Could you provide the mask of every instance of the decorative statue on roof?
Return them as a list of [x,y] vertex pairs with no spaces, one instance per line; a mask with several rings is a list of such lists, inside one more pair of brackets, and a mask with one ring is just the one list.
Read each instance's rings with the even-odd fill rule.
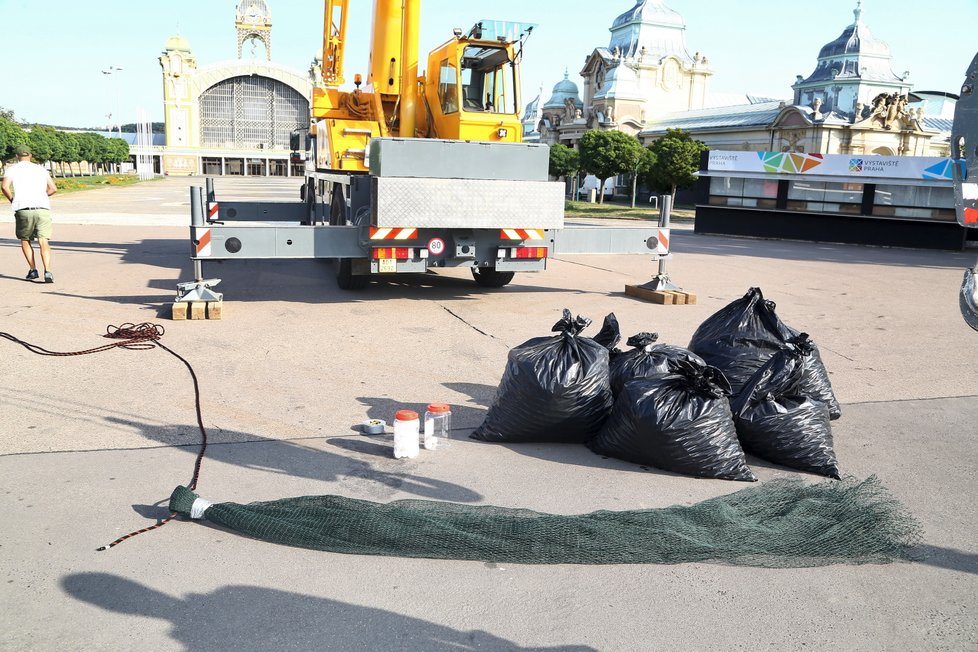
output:
[[[895,92],[891,94],[882,93],[876,96],[873,101],[870,117],[886,130],[892,130],[899,120],[913,120],[913,113],[907,109],[909,97]],[[857,104],[857,119],[859,117]]]
[[891,130],[893,125],[900,116],[901,108],[900,103],[901,99],[898,93],[894,92],[889,98],[887,109],[886,117],[884,121],[884,129]]
[[885,93],[881,93],[875,97],[872,102],[871,117],[884,116],[887,114],[887,109],[889,101],[889,96]]
[[565,116],[568,121],[573,121],[576,116],[576,109],[577,111],[576,103],[574,98],[566,98],[564,103],[565,105]]

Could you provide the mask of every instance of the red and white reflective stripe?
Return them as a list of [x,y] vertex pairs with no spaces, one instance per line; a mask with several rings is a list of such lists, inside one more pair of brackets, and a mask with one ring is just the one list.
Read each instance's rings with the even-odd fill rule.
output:
[[966,208],[964,210],[964,225],[973,225],[978,226],[978,209]]
[[412,240],[418,237],[418,228],[382,228],[372,227],[370,231],[370,240]]
[[519,240],[523,241],[530,240],[543,240],[545,236],[544,230],[538,229],[502,229],[500,236],[502,240]]
[[210,206],[208,212],[208,219],[213,220],[217,219],[219,212],[219,202],[213,202]]
[[659,229],[658,232],[657,241],[656,254],[663,255],[669,254],[670,248],[670,229]]
[[206,257],[211,255],[211,229],[207,228],[194,228],[194,239],[196,243],[196,255],[199,257]]

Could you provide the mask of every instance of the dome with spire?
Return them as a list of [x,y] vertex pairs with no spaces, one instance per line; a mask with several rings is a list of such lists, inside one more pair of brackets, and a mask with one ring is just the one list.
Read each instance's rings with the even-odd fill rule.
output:
[[583,108],[583,103],[579,95],[579,89],[577,85],[569,79],[569,72],[565,70],[565,74],[564,79],[554,86],[552,93],[552,97],[544,104],[543,109],[564,108],[567,98],[573,98],[578,108]]
[[165,43],[164,50],[169,51],[176,51],[189,53],[191,50],[189,42],[180,35],[176,35],[169,38]]
[[802,80],[801,84],[849,79],[888,82],[900,82],[904,78],[897,75],[891,69],[891,50],[885,42],[875,37],[863,20],[862,0],[858,0],[854,13],[855,19],[838,38],[827,44],[819,52],[817,69],[806,79]]
[[610,30],[612,35],[608,50],[625,59],[648,56],[659,59],[672,55],[686,61],[691,61],[685,42],[685,21],[679,13],[669,7],[661,0],[637,0],[634,7],[616,18]]
[[617,17],[612,26],[612,30],[630,23],[635,22],[663,25],[685,27],[685,21],[679,13],[665,5],[662,0],[638,0],[633,8]]
[[819,59],[849,55],[864,55],[890,57],[891,53],[889,46],[884,42],[876,38],[862,21],[862,9],[860,0],[854,12],[855,19],[853,23],[848,26],[838,38],[823,47],[819,55]]

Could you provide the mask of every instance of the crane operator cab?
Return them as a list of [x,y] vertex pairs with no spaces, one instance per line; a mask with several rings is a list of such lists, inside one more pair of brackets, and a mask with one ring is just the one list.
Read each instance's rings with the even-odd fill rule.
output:
[[460,29],[455,29],[455,37],[430,53],[427,66],[428,73],[424,90],[424,103],[428,121],[428,136],[441,139],[507,142],[521,142],[522,133],[520,118],[519,67],[523,44],[534,28],[533,24],[502,21],[480,21],[465,36]]

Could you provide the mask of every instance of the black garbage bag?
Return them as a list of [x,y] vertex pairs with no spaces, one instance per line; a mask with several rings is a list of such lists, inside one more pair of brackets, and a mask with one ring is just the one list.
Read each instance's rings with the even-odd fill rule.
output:
[[[689,349],[704,359],[707,363],[720,369],[730,383],[733,396],[739,395],[743,387],[760,368],[786,343],[798,337],[801,333],[782,322],[775,312],[776,304],[772,301],[765,300],[760,288],[751,288],[744,297],[729,304],[702,323],[691,339]],[[816,346],[811,342],[811,360],[806,366],[810,396],[827,403],[832,419],[841,417],[841,408],[832,390],[829,377]]]
[[470,437],[474,439],[493,442],[555,442],[582,443],[597,434],[610,413],[613,401],[609,381],[609,351],[603,345],[579,334],[592,322],[580,316],[573,320],[570,310],[564,310],[563,317],[553,328],[557,336],[532,339],[509,351],[507,366],[493,402],[484,421]]
[[609,350],[610,357],[620,354],[620,350],[616,348],[621,339],[620,328],[619,323],[614,313],[609,313],[605,318],[601,330],[593,338],[594,341],[600,344]]
[[677,360],[686,360],[700,366],[707,366],[701,357],[682,347],[665,344],[656,344],[658,333],[640,333],[628,339],[627,344],[633,349],[612,357],[610,363],[612,392],[615,397],[619,395],[625,383],[631,380],[665,374],[671,371],[670,365]]
[[626,383],[617,399],[611,416],[598,436],[588,441],[587,446],[596,453],[683,474],[702,477],[746,481],[757,481],[747,464],[736,433],[729,405],[729,385],[718,369],[686,360],[677,360],[669,373],[649,378],[637,378]]
[[750,380],[732,404],[735,425],[742,446],[745,451],[773,463],[837,479],[841,477],[833,445],[829,408],[824,402],[806,394],[806,365],[812,358],[802,345],[787,344],[785,348],[775,354]]

